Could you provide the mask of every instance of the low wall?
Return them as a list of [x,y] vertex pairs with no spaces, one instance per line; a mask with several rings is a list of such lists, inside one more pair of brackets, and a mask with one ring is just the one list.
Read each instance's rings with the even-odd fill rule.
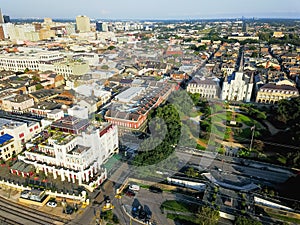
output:
[[220,216],[220,217],[234,221],[235,220],[235,216],[224,212],[219,211],[221,212],[219,212]]
[[27,204],[39,206],[43,206],[50,200],[50,196],[48,195],[44,200],[43,202],[39,202],[35,201],[29,199],[19,198],[19,202]]
[[[64,199],[68,199],[73,200],[77,202],[86,202],[86,193],[85,191],[78,195],[66,193],[60,192],[62,193],[55,192],[49,191],[51,190],[46,190],[45,193],[51,197],[55,197]],[[8,182],[9,181],[0,180],[0,186],[3,187],[10,188],[14,190],[20,191],[20,192],[24,190],[31,190],[32,188],[27,186],[27,187],[20,185]],[[30,201],[30,205],[32,201]]]

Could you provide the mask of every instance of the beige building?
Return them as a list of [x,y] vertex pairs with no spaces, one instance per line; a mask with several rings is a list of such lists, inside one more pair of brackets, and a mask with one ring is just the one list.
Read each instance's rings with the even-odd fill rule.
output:
[[88,62],[87,62],[79,60],[75,61],[68,61],[56,63],[54,65],[54,71],[58,74],[59,74],[63,75],[65,79],[72,75],[78,76],[86,74],[89,70],[90,69],[89,66]]
[[14,111],[19,112],[24,112],[28,110],[28,108],[32,107],[34,104],[33,98],[28,97],[27,95],[17,95],[13,96],[10,96],[7,98],[0,100],[1,102],[2,100],[1,109],[5,111],[10,111],[10,112]]
[[205,98],[209,98],[214,99],[219,98],[220,90],[220,88],[217,82],[211,79],[195,77],[188,85],[187,87],[187,91],[191,93],[199,93],[201,98],[202,97]]
[[296,87],[284,84],[281,85],[269,83],[260,88],[257,94],[256,101],[256,102],[261,103],[273,104],[277,104],[279,100],[286,99],[299,96],[299,93]]
[[53,37],[55,37],[55,31],[53,30],[51,30],[47,28],[42,28],[39,32],[39,34],[40,40],[44,40],[51,39]]
[[77,29],[80,33],[89,32],[91,31],[90,23],[90,19],[89,17],[80,15],[76,17],[76,23]]

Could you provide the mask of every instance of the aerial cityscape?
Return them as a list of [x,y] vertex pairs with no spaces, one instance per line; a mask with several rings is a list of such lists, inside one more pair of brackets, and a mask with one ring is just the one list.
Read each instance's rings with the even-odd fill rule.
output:
[[3,2],[0,6],[0,225],[136,225],[140,224],[155,225],[277,225],[300,224],[300,2],[293,0],[280,1],[274,0],[244,2],[231,0],[221,2],[196,0],[172,2],[154,0],[142,3],[135,0],[102,2],[95,0],[87,2],[64,0],[26,1],[16,0]]

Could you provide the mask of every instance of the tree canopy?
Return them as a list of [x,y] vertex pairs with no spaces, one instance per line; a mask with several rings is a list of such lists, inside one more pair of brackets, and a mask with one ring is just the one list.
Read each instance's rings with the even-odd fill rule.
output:
[[234,224],[237,225],[262,225],[262,223],[254,220],[250,218],[242,217],[244,216],[241,216],[237,217],[237,218]]
[[209,207],[204,206],[199,209],[198,213],[196,213],[196,220],[197,224],[202,225],[217,225],[220,217],[219,211],[213,209]]
[[291,135],[292,142],[296,144],[300,144],[300,97],[296,97],[296,98],[287,99],[279,101],[277,110],[275,111],[275,115],[279,121],[283,122],[289,128],[289,132]]

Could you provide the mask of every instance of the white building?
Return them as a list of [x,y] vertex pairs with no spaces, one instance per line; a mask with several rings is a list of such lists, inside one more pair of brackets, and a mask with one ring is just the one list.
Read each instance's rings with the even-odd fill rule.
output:
[[80,33],[89,32],[91,31],[90,23],[90,19],[89,17],[80,15],[76,17],[76,23],[77,29]]
[[56,121],[64,117],[64,111],[61,109],[56,109],[52,110],[51,109],[48,113],[47,111],[46,117],[47,115],[47,119],[51,120]]
[[61,53],[57,52],[39,51],[41,52],[33,53],[11,54],[4,54],[0,55],[0,69],[3,70],[9,70],[17,72],[22,71],[24,71],[26,68],[30,70],[39,70],[44,71],[53,69],[53,63],[56,63],[61,61],[64,60],[64,56]]
[[32,41],[36,41],[40,40],[39,35],[39,33],[35,31],[35,26],[32,24],[20,24],[16,25],[11,23],[6,23],[8,24],[3,24],[3,29],[5,38],[9,38],[10,40],[17,41],[25,41],[27,40]]
[[73,107],[68,109],[68,115],[76,117],[82,119],[88,119],[89,117],[89,111],[87,107],[83,107],[76,105],[74,106]]
[[189,83],[187,87],[187,91],[191,93],[199,93],[200,95],[200,97],[206,98],[210,98],[214,99],[219,98],[220,90],[220,88],[218,82],[212,79],[201,77],[203,78],[194,77]]
[[39,123],[37,122],[27,122],[29,123],[15,121],[6,119],[0,118],[0,151],[0,156],[3,160],[7,160],[13,156],[14,155],[16,155],[22,151],[22,145],[26,142],[30,140],[33,136],[41,132],[41,128]]
[[107,172],[102,166],[114,153],[118,152],[118,134],[117,127],[110,124],[106,124],[98,129],[90,127],[79,135],[74,135],[66,133],[53,132],[52,136],[36,147],[32,147],[25,152],[25,156],[19,156],[20,159],[29,164],[34,165],[37,169],[42,170],[47,174],[49,173],[53,174],[54,178],[60,177],[61,181],[77,182],[81,185],[88,187],[92,190],[102,183],[107,177]]
[[253,88],[253,77],[248,76],[242,72],[236,72],[231,75],[226,77],[223,84],[221,98],[223,100],[235,101],[239,101],[250,102]]

